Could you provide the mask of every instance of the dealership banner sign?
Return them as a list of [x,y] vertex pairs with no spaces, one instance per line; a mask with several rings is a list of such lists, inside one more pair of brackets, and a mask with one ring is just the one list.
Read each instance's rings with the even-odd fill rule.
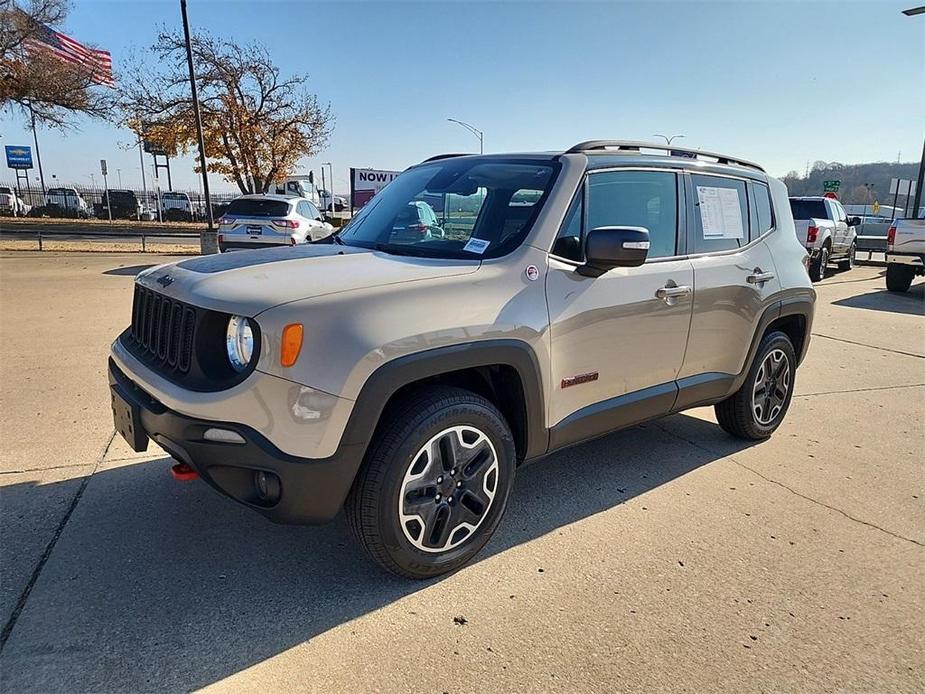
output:
[[361,208],[401,172],[396,171],[359,168],[351,168],[351,209],[353,210]]

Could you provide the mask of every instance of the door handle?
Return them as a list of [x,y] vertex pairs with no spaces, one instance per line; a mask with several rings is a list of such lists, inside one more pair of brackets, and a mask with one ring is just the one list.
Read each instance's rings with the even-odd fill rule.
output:
[[686,295],[691,293],[691,287],[687,286],[666,286],[658,289],[655,293],[656,297],[665,301],[670,304],[675,299],[680,296]]
[[761,268],[756,268],[751,275],[746,277],[746,281],[751,284],[755,284],[760,285],[770,280],[774,279],[775,275],[773,272],[764,272],[759,269]]

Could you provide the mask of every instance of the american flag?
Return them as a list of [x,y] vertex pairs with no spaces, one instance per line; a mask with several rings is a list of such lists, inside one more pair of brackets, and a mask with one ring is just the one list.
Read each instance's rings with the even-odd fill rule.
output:
[[87,47],[70,37],[54,30],[43,24],[35,23],[36,35],[25,40],[25,48],[30,51],[49,51],[58,58],[70,63],[87,67],[91,70],[91,80],[95,83],[111,87],[115,86],[112,71],[112,61],[110,52]]

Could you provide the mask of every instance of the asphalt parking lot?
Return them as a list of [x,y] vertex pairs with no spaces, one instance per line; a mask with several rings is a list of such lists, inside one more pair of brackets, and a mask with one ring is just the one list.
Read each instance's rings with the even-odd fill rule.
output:
[[918,692],[925,690],[925,481],[922,467],[925,444],[925,283],[919,279],[905,296],[886,293],[882,267],[865,266],[821,282],[812,342],[788,418],[771,440],[754,446],[730,438],[716,426],[711,408],[698,409],[575,447],[520,471],[511,505],[498,533],[474,564],[442,580],[412,583],[381,573],[352,546],[341,518],[322,528],[277,527],[198,483],[176,483],[168,473],[170,460],[154,448],[137,455],[113,435],[105,370],[109,342],[129,323],[133,274],[166,256],[17,252],[0,255],[0,451],[2,690],[12,692],[272,691],[537,692],[685,691]]

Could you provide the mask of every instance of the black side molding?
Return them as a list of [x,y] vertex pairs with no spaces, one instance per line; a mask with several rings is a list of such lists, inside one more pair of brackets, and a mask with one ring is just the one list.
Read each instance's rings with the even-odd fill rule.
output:
[[573,413],[552,427],[550,431],[549,452],[585,441],[668,414],[676,399],[678,387],[675,381],[643,389],[605,400],[585,407]]

